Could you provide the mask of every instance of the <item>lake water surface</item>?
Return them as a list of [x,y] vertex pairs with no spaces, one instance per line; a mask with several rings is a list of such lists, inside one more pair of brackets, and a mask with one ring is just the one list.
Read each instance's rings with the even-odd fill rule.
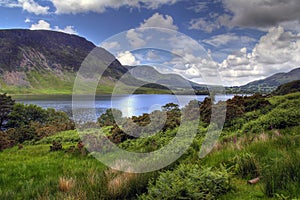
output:
[[[200,101],[203,101],[207,95],[182,95],[178,96],[172,95],[157,95],[139,94],[134,95],[122,95],[111,98],[110,96],[96,96],[94,105],[96,112],[97,118],[109,108],[116,108],[122,111],[123,116],[138,116],[144,113],[149,113],[155,110],[161,110],[161,106],[163,106],[168,103],[174,103],[180,105],[180,107],[184,107],[186,105],[192,100],[196,99]],[[24,96],[22,97],[17,97],[17,101],[26,104],[34,104],[44,108],[53,108],[57,110],[65,112],[72,116],[72,96]],[[82,104],[83,116],[88,116],[93,108],[90,104],[86,104],[83,102]],[[233,95],[220,95],[216,97],[216,101],[229,99],[233,97]]]

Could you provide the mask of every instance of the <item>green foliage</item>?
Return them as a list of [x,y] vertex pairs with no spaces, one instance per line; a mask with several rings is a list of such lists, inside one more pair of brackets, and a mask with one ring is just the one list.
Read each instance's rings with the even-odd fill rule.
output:
[[44,137],[51,135],[60,131],[69,130],[74,129],[74,124],[72,120],[68,116],[66,113],[53,110],[55,109],[49,109],[45,110],[40,107],[33,105],[15,104],[11,112],[8,117],[7,127],[10,128],[6,131],[11,141],[14,141],[14,143],[22,143],[29,140],[39,140]]
[[[300,92],[283,96],[279,96],[268,98],[259,96],[249,97],[236,97],[230,102],[228,115],[232,116],[223,137],[212,152],[203,159],[199,159],[199,152],[208,127],[203,121],[199,123],[198,132],[190,148],[182,155],[180,159],[166,169],[160,171],[159,176],[152,173],[139,175],[117,172],[107,175],[110,169],[106,169],[91,157],[92,153],[85,157],[79,153],[72,153],[67,151],[49,152],[49,146],[54,142],[62,143],[63,149],[69,149],[78,143],[80,137],[76,131],[67,131],[56,134],[49,134],[56,127],[68,127],[61,126],[67,119],[64,115],[53,110],[40,111],[46,113],[46,120],[40,121],[36,120],[20,124],[19,128],[0,132],[0,145],[10,147],[14,134],[21,134],[23,138],[43,139],[35,142],[28,141],[24,143],[24,148],[19,150],[15,148],[3,150],[0,157],[0,175],[0,199],[33,199],[37,198],[62,199],[130,199],[159,199],[264,199],[270,197],[285,199],[300,198],[299,173],[300,169],[299,150],[300,145],[299,128],[299,106]],[[122,118],[121,122],[128,120],[139,126],[138,132],[149,137],[134,138],[126,134],[126,125],[116,126],[109,112],[103,120],[114,126],[102,127],[106,135],[117,142],[119,147],[132,152],[151,152],[166,146],[176,136],[181,115],[176,106],[169,106],[165,107],[165,112],[157,111],[156,120],[150,114],[129,118]],[[58,181],[61,176],[71,178],[75,183],[72,189],[68,192],[58,191]],[[150,125],[153,121],[162,119],[167,114],[168,125],[157,133],[147,136],[153,129]],[[102,141],[97,140],[97,131],[91,129],[85,134],[81,134],[83,138],[90,137],[95,143],[84,146],[96,151]],[[194,101],[182,110],[184,118],[186,113],[196,116],[199,102]],[[191,126],[197,124],[192,116],[188,123],[180,127],[186,134],[191,130]],[[248,185],[247,181],[258,176],[262,178],[256,185]],[[206,116],[209,117],[209,110],[201,104]],[[32,119],[40,112],[28,112]],[[205,103],[208,107],[211,103],[208,98]],[[270,121],[272,124],[272,130],[268,130]],[[147,183],[152,176],[152,182]],[[277,127],[281,130],[273,130]],[[176,147],[175,151],[181,151]],[[179,141],[184,144],[185,140]],[[174,122],[175,126],[169,122]],[[264,134],[260,134],[263,130]]]
[[271,93],[274,95],[284,95],[296,92],[300,92],[300,80],[296,80],[298,81],[293,81],[279,86],[276,90]]
[[13,146],[14,146],[15,142],[16,141],[12,140],[10,135],[8,131],[7,132],[1,131],[0,132],[0,151],[5,150],[3,149],[9,148]]
[[223,168],[219,169],[205,168],[199,167],[198,165],[186,164],[182,164],[173,171],[168,171],[161,173],[156,182],[150,183],[148,189],[148,193],[139,197],[139,199],[148,200],[161,199],[215,199],[226,193],[231,190],[229,175],[227,171]]
[[134,137],[127,134],[117,125],[114,125],[111,131],[111,135],[108,136],[109,139],[116,144],[120,144],[120,143],[125,141],[129,139],[134,139]]
[[300,158],[299,160],[300,152],[292,152],[280,159],[276,159],[271,162],[271,166],[269,166],[265,169],[264,178],[265,185],[264,187],[264,191],[267,196],[272,197],[277,193],[288,195],[295,195],[294,197],[300,197]]
[[299,107],[300,103],[300,99],[295,99],[291,100],[287,100],[281,103],[265,115],[260,115],[257,119],[253,120],[246,124],[242,127],[242,132],[250,132],[259,133],[263,131],[271,128],[282,129],[289,127],[296,126],[300,124],[299,120],[300,116],[300,111]]
[[255,157],[252,153],[242,152],[234,157],[230,162],[231,163],[233,172],[237,175],[241,176],[242,178],[251,179],[258,177],[260,174],[260,167],[258,166],[258,162],[255,158]]
[[[227,195],[235,197],[232,199],[248,199],[255,186],[248,186],[246,181],[260,176],[261,180],[257,185],[257,189],[263,192],[265,198],[274,197],[277,193],[283,196],[287,196],[291,199],[300,197],[299,184],[299,174],[300,168],[299,155],[300,139],[299,134],[300,126],[296,129],[292,129],[299,133],[294,136],[288,135],[284,135],[274,138],[271,137],[268,139],[254,141],[250,137],[243,136],[243,144],[238,145],[243,145],[238,152],[236,148],[232,148],[232,145],[228,144],[219,151],[214,152],[206,157],[201,163],[205,166],[217,166],[223,164],[232,172],[235,174],[235,178],[242,181],[241,185],[244,184],[244,186],[236,186],[239,190],[232,195]],[[280,132],[290,132],[290,130],[283,130]],[[246,140],[252,140],[250,143]],[[241,193],[240,196],[236,193]],[[245,190],[244,193],[240,191]]]
[[7,96],[6,94],[0,94],[0,131],[7,122],[7,121],[9,117],[8,117],[10,113],[13,109],[13,107],[15,102],[16,101],[12,100],[11,96]]
[[36,142],[36,144],[52,144],[55,140],[56,142],[69,143],[76,143],[80,141],[80,138],[78,132],[75,130],[70,130],[61,132],[58,133],[44,138],[39,141]]
[[[266,109],[271,105],[269,101],[263,96],[259,94],[254,94],[256,95],[248,96],[235,96],[231,99],[227,100],[226,102],[222,101],[218,102],[218,103],[213,105],[211,98],[205,98],[205,99],[200,105],[201,120],[205,123],[209,124],[211,120],[211,116],[212,108],[216,109],[218,111],[214,113],[217,115],[213,117],[217,119],[225,115],[225,109],[224,109],[226,106],[226,114],[225,127],[229,127],[233,126],[237,124],[236,122],[246,114],[249,112],[258,111],[256,110]],[[219,120],[222,121],[224,120]],[[224,124],[219,124],[222,125]]]
[[11,128],[18,128],[23,126],[27,126],[32,122],[37,122],[42,124],[46,122],[47,118],[47,114],[46,110],[45,110],[40,107],[36,105],[26,105],[18,103],[13,107],[13,109],[9,116],[9,120],[7,124],[8,127]]
[[[1,154],[0,159],[0,199],[83,199],[102,199],[109,198],[105,195],[107,189],[104,177],[105,166],[95,159],[90,157],[84,157],[80,155],[67,153],[63,151],[49,152],[49,144],[45,145],[24,145],[24,149],[20,150],[16,147],[4,150]],[[68,192],[63,192],[59,190],[59,183],[60,177],[68,177],[74,179],[74,188]],[[68,148],[68,146],[63,145],[64,149]]]
[[112,108],[108,109],[97,119],[97,120],[99,124],[101,127],[106,126],[111,126],[115,125],[116,121],[117,120],[121,118],[122,116],[122,112],[120,110]]
[[[102,126],[106,125],[113,126],[111,130],[111,134],[108,136],[110,140],[117,144],[119,144],[129,139],[134,139],[144,134],[148,136],[151,135],[156,134],[160,131],[164,132],[168,130],[172,130],[180,125],[181,116],[181,112],[178,105],[173,103],[169,103],[162,107],[163,112],[158,110],[154,111],[150,114],[144,114],[140,116],[134,116],[130,118],[121,118],[121,111],[114,109],[109,109],[103,114],[98,119],[98,123]],[[116,124],[113,112],[117,112],[115,116],[120,120],[118,120],[120,124]],[[165,122],[162,127],[160,125],[163,118],[166,117]]]
[[179,106],[179,105],[173,103],[169,103],[167,104],[163,106],[162,105],[162,110],[168,112],[179,112],[180,111]]

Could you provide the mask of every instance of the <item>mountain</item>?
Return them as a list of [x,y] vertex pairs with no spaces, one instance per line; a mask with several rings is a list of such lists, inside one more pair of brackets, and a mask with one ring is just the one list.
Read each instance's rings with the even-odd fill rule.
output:
[[[0,91],[10,93],[66,93],[71,94],[76,74],[85,58],[96,46],[92,43],[81,37],[54,31],[38,30],[33,31],[31,30],[16,29],[14,30],[0,30]],[[99,47],[98,50],[106,59],[114,60],[104,74],[103,82],[109,85],[128,71],[109,52]]]
[[83,60],[93,48],[95,48],[94,44],[78,36],[66,34],[58,32],[41,30],[37,31],[25,30],[0,30],[0,69],[2,72],[7,71],[20,71],[44,69],[55,70],[66,70],[77,71],[79,68]]
[[[151,67],[137,67],[122,66],[114,56],[104,49],[97,47],[92,43],[81,37],[59,32],[43,30],[12,29],[14,30],[0,30],[0,92],[4,92],[12,94],[71,94],[75,78],[82,63],[91,52],[97,52],[96,56],[106,63],[111,63],[106,70],[98,84],[97,93],[111,94],[117,82],[120,86],[120,93],[129,93],[132,89],[137,88],[136,93],[171,93],[168,89],[175,89],[184,93],[190,93],[185,86],[187,82],[196,88],[206,91],[204,87],[195,83],[189,82],[177,75],[165,75],[161,74]],[[148,80],[135,78],[132,73],[126,73],[130,70],[140,75],[148,76]],[[91,77],[93,77],[93,72],[91,72]]]
[[237,87],[230,87],[226,89],[230,92],[237,93],[239,92],[242,93],[253,93],[257,92],[264,93],[269,93],[277,89],[277,87],[283,84],[298,80],[300,80],[300,68],[297,68],[287,73],[278,73],[264,79],[256,81],[251,82],[243,86]]
[[[147,66],[143,65],[145,66],[125,66],[133,76],[137,78],[139,80],[145,82],[149,82],[156,83],[156,85],[162,85],[172,90],[174,90],[182,94],[192,94],[196,92],[196,93],[201,94],[208,94],[208,90],[206,85],[197,84],[197,83],[190,81],[189,81],[181,76],[176,74],[163,74],[156,70],[153,66]],[[147,86],[150,87],[152,86]]]

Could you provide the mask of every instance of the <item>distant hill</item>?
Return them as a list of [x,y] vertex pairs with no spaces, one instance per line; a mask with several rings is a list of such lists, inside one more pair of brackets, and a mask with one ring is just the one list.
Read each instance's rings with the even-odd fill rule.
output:
[[300,80],[300,68],[298,68],[286,73],[278,73],[276,74],[261,80],[251,82],[243,86],[237,87],[228,87],[227,90],[235,93],[237,92],[244,93],[253,93],[257,92],[264,93],[270,93],[275,90],[277,89],[277,87],[283,84],[291,82],[296,80]]
[[208,90],[206,85],[196,84],[198,83],[192,82],[187,80],[181,76],[176,74],[163,74],[156,70],[154,67],[150,66],[125,66],[133,76],[140,80],[145,82],[149,82],[151,81],[157,84],[158,85],[162,85],[167,87],[170,89],[178,91],[179,93],[186,94],[191,94],[195,93],[208,94]]
[[293,81],[279,86],[276,90],[271,93],[274,95],[285,95],[290,93],[299,92],[300,92],[300,80],[296,80],[298,81]]

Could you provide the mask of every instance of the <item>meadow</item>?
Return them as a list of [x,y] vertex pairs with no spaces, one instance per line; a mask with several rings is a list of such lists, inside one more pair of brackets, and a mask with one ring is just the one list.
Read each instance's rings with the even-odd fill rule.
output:
[[[300,111],[299,107],[300,99],[300,92],[281,96],[274,96],[247,98],[234,98],[227,102],[227,120],[221,136],[211,153],[202,159],[199,158],[199,150],[208,127],[206,121],[209,116],[209,112],[202,109],[201,119],[196,137],[187,152],[171,165],[158,171],[142,174],[138,174],[119,172],[106,167],[93,157],[93,153],[87,151],[78,145],[81,139],[76,130],[70,129],[47,133],[43,138],[34,136],[21,142],[16,142],[13,147],[3,149],[0,153],[0,199],[283,199],[300,199]],[[170,105],[166,108],[169,115],[165,127],[158,133],[148,138],[137,138],[125,137],[124,133],[115,125],[108,112],[98,122],[104,129],[109,138],[121,148],[138,152],[148,152],[156,150],[167,144],[176,134],[178,127],[178,107]],[[149,118],[145,115],[133,119],[137,124],[149,123]],[[55,151],[49,151],[54,142],[62,144],[62,148]],[[260,178],[256,184],[249,184],[248,181],[255,178]],[[41,134],[39,125],[32,134]],[[43,124],[49,128],[53,121]],[[236,101],[240,102],[237,111]],[[204,103],[200,103],[200,111],[203,106]],[[32,123],[28,126],[33,127]],[[189,112],[191,116],[193,112]]]

